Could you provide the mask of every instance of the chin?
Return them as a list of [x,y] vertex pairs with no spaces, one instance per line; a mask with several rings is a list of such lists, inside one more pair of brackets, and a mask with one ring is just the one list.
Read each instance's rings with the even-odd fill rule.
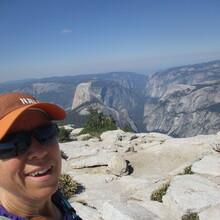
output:
[[34,192],[34,195],[32,191],[32,199],[35,200],[39,200],[41,201],[49,199],[54,194],[58,188],[58,184],[57,184],[53,186],[52,186],[39,189]]

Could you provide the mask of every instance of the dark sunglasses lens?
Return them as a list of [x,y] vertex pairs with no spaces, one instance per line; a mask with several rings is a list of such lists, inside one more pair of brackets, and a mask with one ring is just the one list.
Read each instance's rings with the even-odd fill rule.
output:
[[59,135],[58,137],[59,131],[59,130],[56,124],[52,123],[52,124],[39,128],[34,131],[33,136],[36,138],[39,143],[45,146],[54,144],[58,142],[59,140]]
[[7,142],[0,143],[0,159],[7,159],[12,158],[16,156],[18,156],[26,152],[28,149],[31,143],[31,134],[36,138],[39,143],[45,146],[51,145],[59,142],[59,130],[56,124],[53,123],[46,126],[38,128],[31,132],[24,132],[20,133],[13,137],[10,137]]
[[0,159],[7,159],[12,158],[16,156],[20,155],[27,151],[30,145],[31,140],[29,136],[25,133],[20,133],[20,134],[11,139],[11,141],[5,143],[1,143],[0,146]]

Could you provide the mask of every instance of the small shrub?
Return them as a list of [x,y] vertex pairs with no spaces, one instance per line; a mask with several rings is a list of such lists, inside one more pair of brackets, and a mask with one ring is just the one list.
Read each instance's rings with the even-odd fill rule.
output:
[[181,220],[199,220],[199,217],[197,213],[191,213],[187,214],[183,216],[182,216]]
[[69,140],[70,138],[69,139],[70,131],[66,129],[63,127],[59,127],[59,141],[61,142],[65,142]]
[[126,124],[123,128],[122,126],[122,130],[125,132],[132,132],[131,128],[127,125]]
[[160,140],[160,144],[162,144],[167,140]]
[[102,132],[103,133],[104,131],[113,130],[117,130],[116,122],[112,116],[112,115],[107,116],[102,113],[103,112],[98,112],[98,109],[89,109],[89,113],[88,120],[84,126],[83,130],[79,133],[79,135],[84,134],[89,134],[94,137],[98,137],[99,138]]
[[74,180],[73,180],[69,174],[61,174],[59,182],[59,186],[58,187],[62,194],[68,199],[75,194],[78,188],[78,183]]
[[162,197],[165,195],[168,188],[170,184],[171,183],[164,183],[163,185],[156,190],[151,194],[151,200],[156,200],[154,201],[162,202]]
[[191,175],[195,173],[191,170],[191,167],[193,166],[189,165],[191,166],[186,166],[188,167],[184,168],[184,171],[178,175],[187,175],[187,174]]

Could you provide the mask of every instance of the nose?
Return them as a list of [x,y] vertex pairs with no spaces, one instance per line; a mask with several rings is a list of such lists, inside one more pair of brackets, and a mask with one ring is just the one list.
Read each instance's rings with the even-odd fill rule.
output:
[[46,147],[45,147],[38,142],[34,137],[32,137],[31,144],[29,148],[27,153],[28,155],[28,160],[34,160],[34,159],[38,160],[44,158],[47,154],[48,153]]

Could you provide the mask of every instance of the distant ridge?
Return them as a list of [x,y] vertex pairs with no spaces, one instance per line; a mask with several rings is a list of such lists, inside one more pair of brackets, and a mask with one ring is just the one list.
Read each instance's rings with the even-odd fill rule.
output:
[[29,78],[27,79],[15,80],[3,82],[0,82],[0,84],[4,85],[13,84],[20,84],[28,82],[38,80],[35,78]]
[[[88,108],[96,108],[104,113],[113,115],[116,120],[119,127],[127,125],[135,132],[158,132],[167,134],[176,137],[183,137],[194,136],[200,134],[210,134],[215,133],[220,130],[220,60],[216,60],[205,63],[201,63],[170,68],[165,70],[158,71],[151,75],[147,75],[130,72],[112,72],[100,74],[89,74],[69,76],[57,76],[38,79],[15,80],[10,82],[0,83],[0,93],[15,92],[26,93],[35,96],[39,101],[52,102],[64,108],[68,112],[68,117],[63,123],[68,123],[72,124],[76,127],[82,127],[87,118]],[[90,86],[89,87],[81,86],[86,83]],[[73,102],[75,104],[73,109]]]

